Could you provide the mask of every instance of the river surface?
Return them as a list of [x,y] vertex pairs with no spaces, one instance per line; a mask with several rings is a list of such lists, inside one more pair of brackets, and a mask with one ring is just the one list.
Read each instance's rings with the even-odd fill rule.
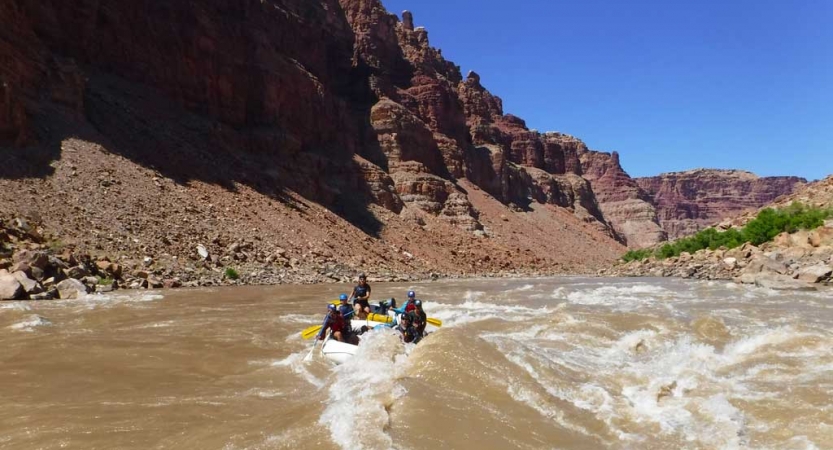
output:
[[352,361],[337,367],[320,356],[305,364],[312,342],[300,339],[300,330],[321,322],[327,302],[348,289],[345,285],[250,287],[171,291],[123,292],[79,300],[0,303],[0,449],[457,449],[833,449],[833,295],[826,293],[786,293],[719,282],[692,282],[670,279],[565,278],[464,280],[403,284],[374,284],[372,301],[392,297],[402,300],[407,289],[415,289],[429,316],[443,320],[443,327],[416,346],[402,344],[392,332],[370,332]]

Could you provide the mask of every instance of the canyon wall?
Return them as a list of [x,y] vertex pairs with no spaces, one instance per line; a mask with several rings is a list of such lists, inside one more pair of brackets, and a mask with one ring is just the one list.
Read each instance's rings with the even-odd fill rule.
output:
[[659,222],[671,240],[691,234],[725,219],[729,219],[772,202],[780,196],[790,194],[805,183],[805,179],[797,177],[759,177],[749,172],[737,170],[698,169],[682,172],[665,173],[654,177],[635,178],[636,184],[652,199],[652,203],[656,206]]

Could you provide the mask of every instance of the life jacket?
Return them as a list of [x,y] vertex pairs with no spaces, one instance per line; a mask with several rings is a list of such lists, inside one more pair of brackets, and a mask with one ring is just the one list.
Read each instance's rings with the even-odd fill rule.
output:
[[362,297],[366,296],[369,289],[369,285],[367,285],[367,284],[363,286],[361,284],[354,286],[354,290],[356,297]]
[[333,332],[343,332],[345,328],[345,322],[343,317],[339,314],[334,317],[328,315],[328,320],[327,324],[325,328],[328,327]]
[[413,325],[418,331],[423,331],[426,325],[427,317],[426,313],[423,310],[415,308],[412,314],[414,318]]
[[415,310],[416,308],[414,301],[416,299],[409,299],[405,307],[405,312],[410,312]]
[[352,330],[351,318],[354,311],[352,307],[345,304],[343,304],[338,307],[342,320],[343,320],[345,329],[348,331]]
[[406,343],[410,343],[414,341],[419,333],[415,330],[413,326],[409,326],[403,329],[400,325],[399,330],[402,334],[403,341]]

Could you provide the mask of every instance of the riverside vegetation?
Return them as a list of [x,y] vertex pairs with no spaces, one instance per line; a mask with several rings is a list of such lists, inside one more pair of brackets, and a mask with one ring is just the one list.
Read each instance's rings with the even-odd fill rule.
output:
[[782,232],[793,233],[803,229],[810,230],[823,226],[825,219],[833,217],[833,208],[823,208],[809,207],[801,203],[795,202],[782,209],[765,208],[756,217],[740,230],[733,228],[722,231],[712,227],[703,230],[690,237],[677,240],[671,243],[667,243],[655,249],[650,248],[631,250],[624,254],[622,258],[625,262],[636,260],[643,260],[651,256],[661,259],[679,256],[684,252],[693,253],[703,249],[715,250],[721,247],[732,249],[740,246],[747,242],[757,246],[771,241]]
[[731,228],[721,231],[713,227],[703,230],[692,236],[656,247],[628,251],[622,258],[623,264],[602,272],[607,275],[642,276],[677,276],[685,278],[714,279],[732,279],[737,282],[778,289],[814,289],[820,285],[829,285],[833,271],[833,219],[833,208],[809,206],[796,201],[782,208],[767,208],[760,211],[757,216],[741,228]]

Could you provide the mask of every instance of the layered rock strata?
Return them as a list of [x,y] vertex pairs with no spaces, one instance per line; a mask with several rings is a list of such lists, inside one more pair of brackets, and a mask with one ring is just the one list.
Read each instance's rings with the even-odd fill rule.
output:
[[621,234],[630,248],[638,248],[647,247],[666,240],[667,234],[658,221],[657,212],[652,202],[652,198],[621,168],[618,152],[606,153],[587,150],[585,146],[579,152],[583,177],[589,180],[604,215],[610,222],[616,231]]
[[691,234],[725,219],[738,216],[747,211],[755,210],[781,196],[789,194],[807,181],[801,177],[759,177],[749,172],[736,170],[696,169],[691,171],[667,173],[652,177],[637,178],[636,183],[651,199],[656,207],[659,221],[671,240]]

